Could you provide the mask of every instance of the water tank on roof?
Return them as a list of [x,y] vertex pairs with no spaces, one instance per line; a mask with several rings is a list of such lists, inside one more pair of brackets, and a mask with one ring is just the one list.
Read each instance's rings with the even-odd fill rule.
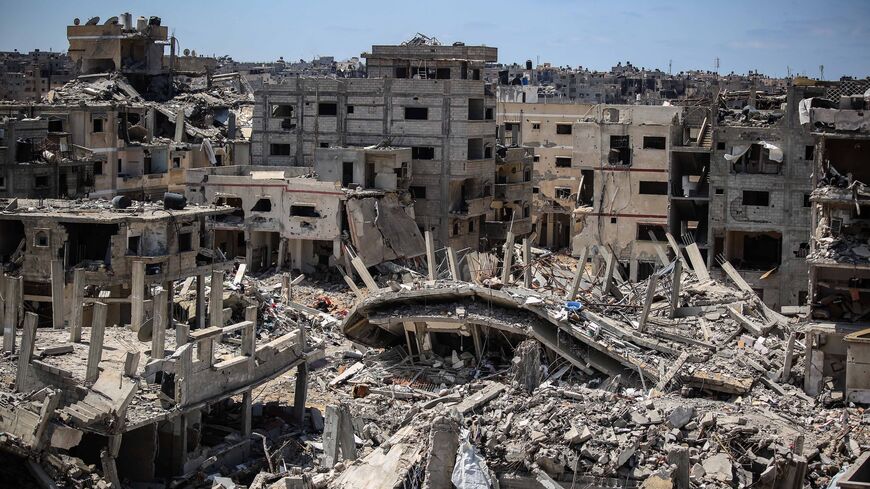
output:
[[164,209],[173,210],[181,210],[185,208],[187,204],[187,200],[185,196],[177,193],[166,192],[164,195]]
[[161,18],[156,16],[151,16],[148,21],[148,25],[155,26],[160,26],[161,24]]
[[527,70],[531,70],[533,67],[532,62],[531,60],[527,60],[526,63],[526,68]]
[[147,19],[143,16],[139,16],[137,19],[136,30],[141,32],[146,30],[148,24]]
[[77,26],[80,25],[81,22],[79,18],[74,18],[73,23],[73,24]]
[[133,28],[132,21],[132,16],[129,12],[125,12],[120,15],[120,23],[123,30],[130,30]]

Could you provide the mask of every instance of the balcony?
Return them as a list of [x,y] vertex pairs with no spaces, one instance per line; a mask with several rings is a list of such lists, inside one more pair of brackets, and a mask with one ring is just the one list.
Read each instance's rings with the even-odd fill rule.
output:
[[515,236],[524,235],[529,234],[532,230],[532,222],[531,218],[523,218],[521,219],[515,219],[512,225],[510,221],[485,221],[482,235],[488,238],[497,240],[506,238],[508,230],[512,229]]
[[472,217],[482,215],[489,211],[493,198],[492,196],[488,196],[472,199],[467,199],[463,201],[457,206],[451,210],[451,214],[455,216]]

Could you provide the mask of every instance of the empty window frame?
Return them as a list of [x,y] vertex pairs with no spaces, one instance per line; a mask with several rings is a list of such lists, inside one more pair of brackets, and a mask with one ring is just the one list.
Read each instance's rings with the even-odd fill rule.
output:
[[769,206],[769,192],[763,191],[743,190],[742,197],[742,204],[748,206]]
[[410,186],[409,191],[412,197],[416,199],[426,199],[426,186]]
[[539,123],[532,123],[532,130],[540,130],[541,128],[541,124]]
[[654,235],[656,240],[660,242],[667,242],[666,234],[667,230],[666,225],[662,224],[646,223],[637,223],[637,229],[636,240],[651,241],[650,232]]
[[319,102],[318,105],[318,116],[337,116],[337,103],[333,102]]
[[639,194],[652,195],[667,195],[668,187],[668,182],[662,181],[639,181]]
[[433,160],[435,157],[435,148],[428,146],[415,146],[411,148],[412,150],[412,159],[423,160]]
[[187,252],[192,251],[192,231],[185,232],[179,233],[178,238],[178,252]]
[[815,146],[813,145],[807,145],[806,147],[805,145],[805,150],[804,159],[808,161],[810,161],[814,160],[814,154]]
[[626,166],[631,165],[631,157],[630,136],[610,135],[610,150],[608,159],[609,165],[619,165]]
[[559,168],[570,168],[572,165],[572,158],[570,157],[555,157],[555,166]]
[[102,133],[104,129],[103,130],[104,123],[103,119],[96,118],[92,120],[92,132],[95,133]]
[[557,125],[556,123],[556,134],[563,135],[568,135],[572,134],[572,126],[573,125],[569,124],[558,123]]
[[289,118],[293,117],[294,109],[292,105],[288,104],[272,104],[271,109],[271,113],[272,117],[277,118]]
[[653,149],[662,150],[666,149],[666,137],[660,136],[643,136],[643,149]]
[[272,143],[270,146],[270,156],[289,156],[291,153],[291,148],[290,144],[286,144]]
[[33,245],[36,247],[49,247],[49,230],[40,229],[35,231]]
[[558,199],[565,199],[570,198],[571,194],[571,188],[565,187],[555,187],[554,192],[555,190],[555,197]]
[[272,208],[272,201],[268,198],[260,198],[251,209],[252,212],[270,212]]
[[290,208],[290,216],[311,217],[319,217],[319,213],[318,213],[314,204],[293,204]]
[[428,108],[424,107],[404,107],[404,118],[407,120],[428,120]]
[[93,171],[94,175],[102,175],[103,173],[103,162],[99,161],[97,161],[93,163]]

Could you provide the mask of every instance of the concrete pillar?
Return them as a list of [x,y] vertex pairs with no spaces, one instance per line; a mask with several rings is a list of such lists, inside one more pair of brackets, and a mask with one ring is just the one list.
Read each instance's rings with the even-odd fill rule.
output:
[[361,259],[358,256],[353,258],[352,263],[355,269],[369,290],[369,293],[376,293],[380,288],[368,272],[368,271]]
[[450,489],[454,487],[451,480],[459,444],[459,437],[460,427],[456,418],[449,416],[438,416],[432,422],[429,437],[429,455],[425,470],[426,487],[430,489]]
[[447,251],[448,265],[452,280],[460,281],[461,277],[459,272],[457,256],[453,248],[448,246]]
[[156,295],[154,299],[154,313],[152,323],[152,334],[151,359],[161,359],[165,357],[165,338],[166,326],[168,321],[167,300],[168,291],[161,289]]
[[787,383],[790,378],[793,360],[794,347],[796,338],[796,332],[791,332],[788,339],[785,354],[782,371],[780,377],[780,382]]
[[574,300],[579,290],[579,287],[584,274],[589,251],[588,246],[583,248],[582,253],[576,264],[575,274],[571,285],[565,297],[565,300],[570,301]]
[[84,314],[85,288],[85,270],[77,267],[73,273],[73,293],[72,318],[70,322],[69,335],[70,341],[74,343],[82,343],[82,323]]
[[428,280],[436,280],[436,268],[437,264],[435,261],[435,249],[434,240],[431,231],[426,230],[424,234],[425,240],[427,260],[428,274]]
[[137,351],[127,351],[125,355],[124,370],[124,375],[128,377],[135,377],[137,373],[139,363],[141,355],[141,352]]
[[35,313],[27,312],[25,317],[17,366],[16,385],[16,390],[20,392],[24,391],[28,370],[27,366],[31,361],[35,345],[38,317]]
[[223,293],[224,271],[220,270],[214,270],[212,273],[211,282],[211,286],[209,306],[209,326],[214,327],[223,327]]
[[654,297],[656,289],[658,283],[658,279],[656,275],[651,275],[649,278],[641,317],[639,323],[639,329],[642,333],[646,328],[646,323]]
[[304,362],[297,367],[297,372],[294,396],[294,404],[293,417],[298,426],[303,426],[305,417],[305,406],[307,399],[308,369],[308,364]]
[[252,390],[248,390],[243,393],[242,403],[241,424],[240,430],[242,437],[246,438],[250,436],[252,431]]
[[64,309],[64,293],[65,279],[63,263],[60,259],[52,260],[51,267],[51,282],[52,304],[52,324],[54,329],[63,329],[65,320]]
[[196,301],[195,306],[196,324],[197,328],[202,329],[206,328],[205,288],[205,283],[206,277],[204,274],[196,275]]
[[279,243],[277,261],[277,270],[282,270],[284,266],[284,257],[286,253],[286,238],[279,238]]
[[253,327],[242,329],[242,340],[241,349],[242,355],[249,356],[253,359],[255,351],[257,316],[257,306],[250,306],[246,308],[245,315],[245,320],[253,323]]
[[131,331],[138,332],[141,328],[144,321],[145,278],[145,263],[141,261],[134,261],[132,265],[131,304]]
[[552,212],[548,212],[546,215],[546,243],[550,248],[554,248],[554,216]]
[[102,356],[105,329],[108,306],[100,302],[93,303],[93,314],[89,342],[89,350],[86,371],[85,382],[95,382],[99,375],[99,366]]
[[530,242],[528,238],[524,238],[522,243],[523,255],[524,266],[523,271],[523,283],[525,288],[531,288],[532,282],[532,275],[531,260],[532,262],[531,246]]
[[502,267],[502,275],[501,279],[503,284],[506,286],[510,283],[511,275],[512,262],[514,251],[514,235],[512,231],[508,231],[504,247],[504,253]]
[[323,447],[324,451],[323,466],[332,468],[340,460],[356,460],[356,450],[351,416],[347,405],[326,405],[325,424],[323,436]]
[[5,277],[5,284],[6,282],[3,334],[3,352],[15,353],[16,330],[19,320],[18,314],[20,305],[18,299],[20,295],[20,289],[23,285],[21,277]]
[[672,465],[676,465],[676,470],[673,476],[674,489],[689,489],[689,470],[690,462],[688,450],[684,447],[672,447],[668,449],[667,456],[668,463]]
[[679,304],[679,303],[682,269],[682,260],[676,260],[674,264],[673,274],[670,315],[672,319],[675,317],[675,312]]

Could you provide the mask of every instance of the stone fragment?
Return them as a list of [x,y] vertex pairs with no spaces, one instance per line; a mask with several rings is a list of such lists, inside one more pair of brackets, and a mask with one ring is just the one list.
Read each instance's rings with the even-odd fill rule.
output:
[[718,453],[702,461],[703,468],[708,478],[725,482],[731,482],[733,478],[733,469],[730,457],[724,453]]
[[668,424],[674,428],[680,429],[690,422],[694,416],[695,412],[694,407],[690,406],[677,406],[668,416]]

